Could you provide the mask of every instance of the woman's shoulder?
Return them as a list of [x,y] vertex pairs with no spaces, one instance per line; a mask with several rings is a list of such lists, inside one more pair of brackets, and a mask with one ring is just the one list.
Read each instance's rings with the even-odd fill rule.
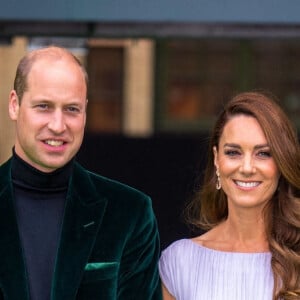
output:
[[188,239],[187,238],[183,239],[177,240],[172,243],[166,248],[162,251],[162,256],[164,259],[178,261],[184,260],[186,263],[189,258],[201,255],[205,252],[206,249],[192,239]]
[[187,238],[183,238],[185,239],[181,239],[174,241],[163,250],[163,252],[181,252],[183,250],[185,251],[191,246],[192,240]]
[[[201,258],[198,257],[197,250],[197,245],[193,243],[191,239],[181,239],[173,242],[166,248],[163,251],[159,261],[159,271],[162,281],[168,290],[172,295],[176,295],[176,299],[181,297],[179,295],[185,294],[191,283],[190,276],[192,274],[196,274],[197,270],[194,269],[201,264]],[[189,296],[185,296],[185,299],[190,299]]]
[[195,244],[189,239],[182,239],[172,242],[168,247],[163,250],[160,258],[159,265],[161,273],[169,273],[175,270],[184,270],[190,267],[195,261],[195,259],[198,260],[199,253],[196,253],[200,250],[194,248],[196,244]]

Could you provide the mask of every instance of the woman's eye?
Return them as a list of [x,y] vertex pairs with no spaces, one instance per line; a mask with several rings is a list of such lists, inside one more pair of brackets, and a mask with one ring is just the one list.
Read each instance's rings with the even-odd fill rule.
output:
[[267,158],[271,157],[271,153],[268,151],[260,151],[258,154],[258,156]]
[[227,150],[223,153],[225,153],[225,155],[230,156],[236,156],[240,154],[239,151],[235,150]]

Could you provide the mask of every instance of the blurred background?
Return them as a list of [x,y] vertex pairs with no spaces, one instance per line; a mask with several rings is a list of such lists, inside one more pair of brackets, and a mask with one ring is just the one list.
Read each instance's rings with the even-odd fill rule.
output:
[[0,19],[0,164],[10,156],[14,140],[14,128],[8,117],[7,108],[9,92],[12,88],[15,71],[19,60],[27,51],[51,44],[66,47],[76,55],[86,66],[90,79],[86,135],[77,159],[88,169],[123,182],[142,190],[151,196],[160,231],[162,249],[177,238],[189,237],[198,233],[193,231],[185,224],[181,215],[184,207],[201,183],[203,170],[206,161],[208,136],[215,118],[226,101],[237,92],[255,89],[263,89],[271,92],[278,97],[282,106],[298,129],[300,124],[300,2],[296,0],[283,1],[271,0],[252,1],[230,0],[162,0],[85,1],[79,0],[15,1],[1,0]]

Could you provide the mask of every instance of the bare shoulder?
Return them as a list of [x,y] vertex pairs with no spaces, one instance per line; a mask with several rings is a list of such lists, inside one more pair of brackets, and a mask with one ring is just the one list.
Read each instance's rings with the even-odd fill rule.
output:
[[214,241],[215,239],[214,229],[211,229],[205,233],[191,239],[194,243],[204,246],[207,246],[207,243],[210,243]]
[[201,235],[191,239],[193,242],[202,246],[208,248],[216,250],[221,250],[225,251],[232,247],[229,246],[231,245],[227,245],[226,241],[222,238],[224,237],[223,226],[219,225],[214,228]]

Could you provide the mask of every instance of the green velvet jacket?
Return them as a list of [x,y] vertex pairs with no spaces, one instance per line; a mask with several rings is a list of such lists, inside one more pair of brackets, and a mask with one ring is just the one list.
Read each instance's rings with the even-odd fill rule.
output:
[[[149,197],[138,191],[125,185],[89,172],[75,163],[69,186],[61,236],[56,261],[51,294],[51,300],[71,300],[75,299],[96,300],[106,300],[121,299],[134,300],[161,299],[161,294],[157,263],[159,255],[159,244],[157,226]],[[0,299],[11,300],[30,300],[25,266],[14,207],[11,173],[11,159],[0,167]]]

